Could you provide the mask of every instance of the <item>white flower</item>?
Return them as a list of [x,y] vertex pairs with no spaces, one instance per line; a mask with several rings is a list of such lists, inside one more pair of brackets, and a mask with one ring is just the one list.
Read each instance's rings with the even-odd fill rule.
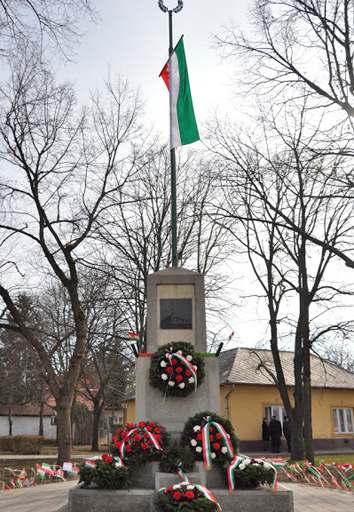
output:
[[191,439],[190,443],[193,447],[197,446],[197,441],[195,439]]
[[211,454],[211,458],[214,459],[216,458],[216,455],[213,451]]
[[183,354],[182,350],[178,350],[177,353],[178,354],[183,355]]
[[190,355],[187,355],[186,358],[188,361],[192,361],[193,359],[194,358]]
[[170,381],[169,380],[168,385],[172,387],[175,386],[175,382],[174,381]]
[[194,370],[196,371],[198,368],[196,365],[193,365]]
[[185,387],[185,383],[181,382],[183,383],[181,383],[177,386],[179,386],[179,388],[184,389]]
[[194,377],[190,377],[188,380],[189,383],[191,384],[195,382],[195,381]]
[[201,430],[201,426],[197,425],[196,424],[193,428],[193,431],[196,432],[200,431]]
[[194,485],[187,485],[186,489],[189,490],[194,490]]
[[166,374],[161,374],[161,379],[165,381],[168,380],[168,375]]
[[227,449],[226,447],[222,447],[221,450],[222,453],[225,454],[226,454],[228,450]]
[[173,489],[176,490],[180,488],[180,484],[175,484],[174,486],[173,484]]
[[160,363],[160,366],[164,368],[168,365],[167,364],[166,362],[162,360]]
[[196,452],[201,453],[202,451],[202,447],[198,446],[196,448]]

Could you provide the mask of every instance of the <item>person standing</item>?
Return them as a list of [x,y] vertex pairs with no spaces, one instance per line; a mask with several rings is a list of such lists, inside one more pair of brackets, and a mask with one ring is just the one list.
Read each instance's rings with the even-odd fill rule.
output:
[[284,417],[283,428],[283,434],[285,438],[287,443],[288,450],[291,454],[291,425],[288,417],[286,416]]
[[266,418],[263,418],[262,427],[262,436],[263,446],[263,450],[266,451],[269,449],[269,438],[270,434],[269,430],[269,426]]
[[280,452],[280,448],[282,431],[282,427],[280,421],[276,419],[277,418],[273,415],[269,424],[269,431],[270,435],[272,452],[274,453],[278,453]]

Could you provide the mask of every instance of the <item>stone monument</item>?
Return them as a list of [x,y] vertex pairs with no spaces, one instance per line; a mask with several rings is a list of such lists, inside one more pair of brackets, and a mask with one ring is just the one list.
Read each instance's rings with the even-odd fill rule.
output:
[[186,397],[163,397],[160,390],[152,387],[149,383],[149,372],[151,360],[149,356],[161,346],[176,341],[190,342],[194,347],[196,351],[206,355],[207,348],[206,335],[204,280],[201,274],[182,268],[173,267],[152,274],[148,277],[147,290],[147,357],[138,357],[136,365],[136,421],[147,420],[152,418],[166,427],[172,437],[179,438],[185,423],[189,417],[201,411],[211,411],[220,413],[219,363],[217,358],[212,355],[205,357],[205,378],[202,384],[192,393]]

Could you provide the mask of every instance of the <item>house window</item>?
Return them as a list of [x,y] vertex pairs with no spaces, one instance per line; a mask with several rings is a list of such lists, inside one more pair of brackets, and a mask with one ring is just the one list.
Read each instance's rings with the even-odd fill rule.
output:
[[354,429],[353,408],[333,408],[332,413],[334,428],[335,433],[339,434],[354,433]]
[[264,415],[269,423],[270,419],[271,420],[272,416],[275,416],[277,420],[279,420],[283,425],[284,418],[286,415],[285,410],[282,406],[276,405],[269,405],[271,406],[266,406],[264,410]]
[[57,417],[55,416],[51,416],[50,419],[50,425],[52,426],[56,426],[57,424]]

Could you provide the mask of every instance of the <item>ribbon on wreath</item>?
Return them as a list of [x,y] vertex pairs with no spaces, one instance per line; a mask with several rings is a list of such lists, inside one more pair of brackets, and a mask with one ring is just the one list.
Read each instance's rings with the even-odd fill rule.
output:
[[322,487],[324,486],[323,483],[323,479],[322,475],[319,470],[310,464],[309,463],[306,467],[307,471],[317,478],[319,481]]
[[182,462],[179,462],[177,465],[177,474],[183,483],[184,482],[188,482],[189,484],[189,480],[187,475],[184,471],[183,465]]
[[218,512],[222,512],[222,509],[216,498],[212,492],[204,486],[200,484],[194,484],[195,488],[199,490],[202,493],[204,497],[213,503],[214,503],[218,511]]
[[120,457],[123,461],[124,460],[126,451],[126,444],[131,436],[135,434],[136,432],[141,433],[146,433],[152,442],[156,450],[162,451],[162,450],[161,446],[155,435],[148,431],[146,427],[140,428],[142,427],[137,427],[132,429],[126,434],[125,435],[121,445],[119,449],[120,453]]
[[232,443],[226,431],[222,425],[217,422],[212,421],[212,417],[208,416],[204,418],[205,424],[202,428],[202,444],[204,465],[206,469],[210,469],[212,462],[211,452],[210,431],[211,426],[215,427],[217,431],[221,434],[223,443],[227,449],[228,458],[233,459],[234,457],[234,451]]
[[172,363],[172,359],[175,358],[181,361],[191,373],[193,378],[194,378],[194,383],[195,391],[197,391],[197,372],[194,368],[194,367],[191,363],[186,357],[181,354],[177,353],[179,352],[175,352],[173,353],[167,354],[167,358],[169,361],[171,366],[173,367]]
[[243,457],[236,455],[232,460],[227,469],[228,488],[230,492],[235,490],[235,471],[245,459]]

